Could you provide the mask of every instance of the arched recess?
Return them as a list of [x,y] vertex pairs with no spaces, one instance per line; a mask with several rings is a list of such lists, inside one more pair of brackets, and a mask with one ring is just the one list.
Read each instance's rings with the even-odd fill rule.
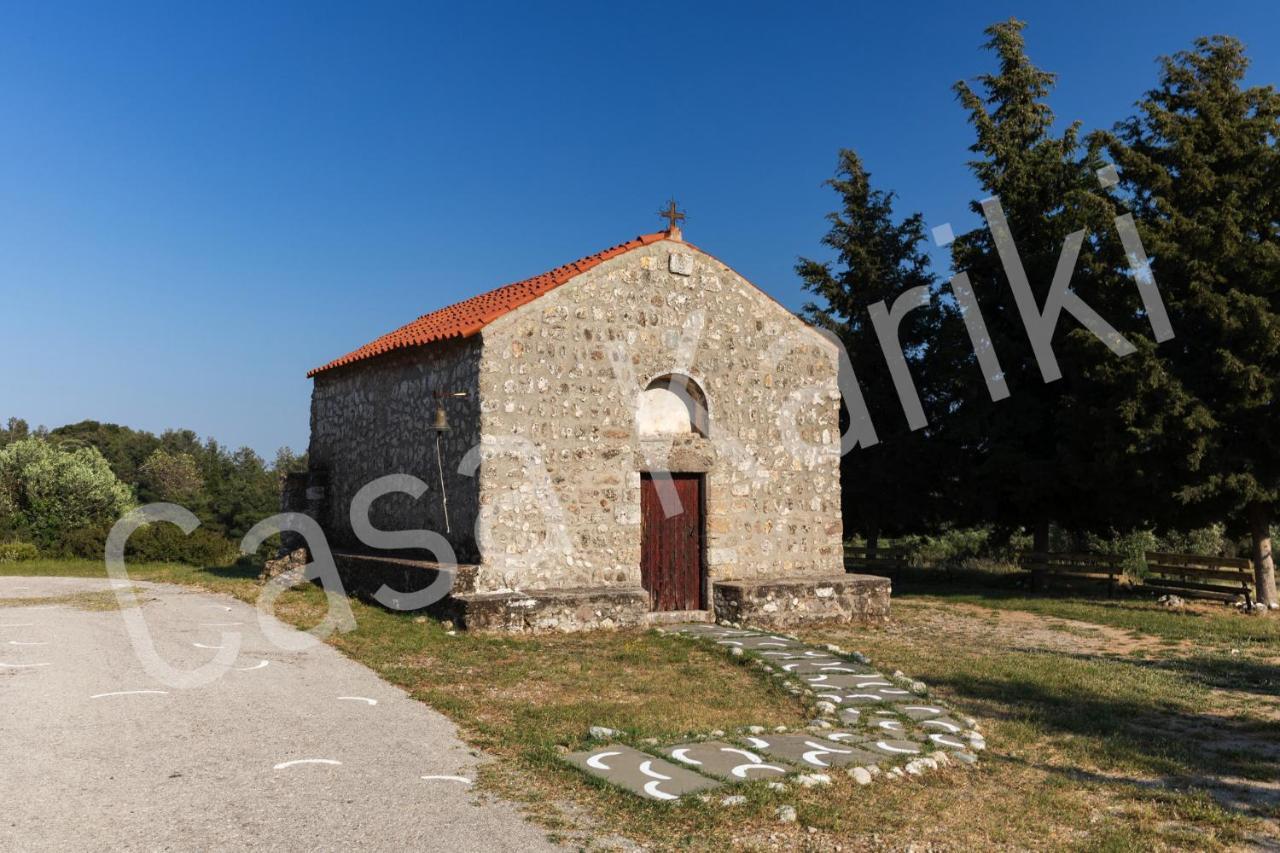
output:
[[674,373],[655,378],[640,395],[637,416],[638,430],[641,437],[691,434],[709,437],[709,418],[706,394],[696,381],[686,375]]

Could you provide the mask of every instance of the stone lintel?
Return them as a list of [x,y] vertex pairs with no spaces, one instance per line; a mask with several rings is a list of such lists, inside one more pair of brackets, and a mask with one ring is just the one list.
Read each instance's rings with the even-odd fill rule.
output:
[[889,579],[872,575],[845,574],[836,576],[803,576],[777,579],[713,581],[713,595],[716,619],[772,628],[819,621],[860,622],[878,622],[888,618],[891,587]]

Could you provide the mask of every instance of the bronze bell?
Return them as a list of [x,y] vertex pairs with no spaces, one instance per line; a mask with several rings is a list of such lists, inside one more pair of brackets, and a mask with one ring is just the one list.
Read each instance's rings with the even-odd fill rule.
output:
[[438,404],[435,412],[434,429],[438,432],[446,432],[451,429],[447,417],[445,410],[442,404]]

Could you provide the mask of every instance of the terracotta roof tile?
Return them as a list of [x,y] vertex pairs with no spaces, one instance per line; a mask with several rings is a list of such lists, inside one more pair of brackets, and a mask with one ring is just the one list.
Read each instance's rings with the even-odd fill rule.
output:
[[518,307],[528,303],[605,261],[629,251],[668,238],[668,233],[664,231],[644,235],[534,277],[503,286],[430,313],[308,373],[311,378],[322,372],[393,351],[453,338],[465,338],[477,334],[488,324]]

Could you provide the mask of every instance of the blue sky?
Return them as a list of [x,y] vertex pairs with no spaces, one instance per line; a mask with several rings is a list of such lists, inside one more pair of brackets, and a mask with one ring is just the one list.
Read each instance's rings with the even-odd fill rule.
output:
[[1162,2],[1144,11],[1124,3],[664,4],[478,4],[269,2],[204,4],[7,3],[0,11],[0,417],[15,415],[52,426],[89,417],[154,430],[181,426],[271,456],[279,445],[306,448],[310,383],[304,372],[434,308],[659,228],[654,211],[673,193],[690,215],[685,234],[794,309],[806,302],[792,269],[798,254],[815,255],[834,196],[823,186],[841,146],[859,150],[880,185],[899,192],[901,211],[920,210],[929,224],[973,225],[967,206],[977,191],[965,167],[971,134],[950,87],[991,68],[981,29],[1012,14],[1025,19],[1032,58],[1061,77],[1051,103],[1060,118],[1110,127],[1154,81],[1156,56],[1184,48],[1199,34],[1226,33],[1245,39],[1254,62],[1250,83],[1280,83],[1280,8],[1273,3]]

